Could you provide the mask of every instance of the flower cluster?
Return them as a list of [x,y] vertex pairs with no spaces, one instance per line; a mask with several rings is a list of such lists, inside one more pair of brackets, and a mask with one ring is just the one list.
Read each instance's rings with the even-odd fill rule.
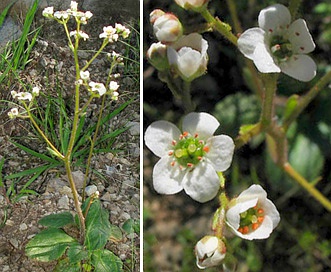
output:
[[[199,33],[192,33],[188,35],[183,35],[183,27],[179,19],[173,13],[166,13],[160,9],[156,9],[150,13],[150,21],[153,26],[153,32],[159,42],[152,44],[147,52],[147,57],[151,64],[157,69],[161,71],[171,68],[171,71],[175,72],[174,76],[179,75],[184,80],[189,82],[204,74],[207,69],[208,55],[207,56],[208,43]],[[187,3],[191,1],[183,1]]]
[[316,65],[312,58],[306,55],[314,50],[315,45],[307,27],[306,22],[302,19],[298,19],[291,23],[291,16],[289,10],[284,6],[280,4],[276,4],[262,10],[258,17],[258,21],[259,27],[249,29],[242,33],[238,40],[238,48],[245,56],[253,61],[259,71],[263,73],[278,73],[282,72],[300,81],[310,81],[316,74]]
[[233,141],[229,136],[223,135],[213,136],[220,123],[211,114],[193,112],[184,117],[182,126],[183,132],[170,122],[164,121],[157,121],[151,124],[147,129],[145,133],[145,143],[150,150],[157,156],[161,158],[158,163],[154,166],[153,173],[153,184],[156,191],[162,194],[174,194],[183,190],[195,200],[201,202],[205,202],[210,200],[216,196],[220,187],[219,178],[217,172],[224,171],[228,169],[231,163],[234,150],[234,145]]
[[[18,92],[14,90],[11,91],[11,94],[13,98],[18,100],[22,103],[25,104],[25,101],[27,101],[30,103],[32,102],[35,97],[39,96],[40,90],[40,88],[36,86],[34,87],[33,87],[31,92]],[[13,107],[8,113],[8,115],[10,118],[14,118],[19,117],[21,116],[17,107]]]
[[126,38],[129,36],[130,32],[130,30],[124,26],[116,22],[115,27],[111,26],[105,26],[103,29],[103,34],[102,32],[99,36],[99,38],[102,38],[108,41],[108,42],[112,42],[117,41],[120,36],[124,37],[122,38]]

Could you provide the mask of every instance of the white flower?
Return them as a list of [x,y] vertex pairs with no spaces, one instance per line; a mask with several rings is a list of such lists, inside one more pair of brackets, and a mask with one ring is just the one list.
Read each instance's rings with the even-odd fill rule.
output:
[[[164,15],[160,16],[154,21],[153,26],[153,30],[154,34],[159,41],[163,43],[171,43],[176,41],[182,36],[183,32],[183,28],[181,23],[177,17],[173,14],[169,13],[165,13]],[[152,14],[149,16],[153,16]]]
[[85,12],[85,16],[88,20],[89,19],[93,16],[92,12],[88,11]]
[[118,90],[119,86],[119,84],[115,81],[110,81],[109,85],[109,89],[112,91],[114,91]]
[[78,7],[78,3],[75,1],[71,1],[70,7],[71,11],[77,11]]
[[306,55],[314,50],[315,45],[307,27],[306,22],[302,19],[298,19],[291,23],[291,16],[289,10],[284,6],[280,4],[276,4],[262,10],[258,17],[259,27],[252,28],[245,31],[238,39],[238,48],[245,56],[253,61],[259,71],[263,73],[277,73],[282,72],[300,81],[310,81],[316,74],[316,65],[312,58]]
[[103,34],[102,32],[99,36],[99,38],[104,38],[109,40],[109,42],[117,41],[118,39],[118,35],[116,30],[117,29],[111,26],[106,26],[108,27],[103,27]]
[[90,76],[90,75],[89,71],[80,71],[80,78],[83,80],[88,80]]
[[8,116],[11,118],[14,118],[18,116],[19,114],[18,108],[13,108],[8,112]]
[[117,100],[118,100],[119,93],[116,91],[114,91],[111,95],[111,99],[116,101]]
[[38,96],[40,92],[40,88],[36,86],[37,87],[33,87],[32,92],[32,93],[34,96]]
[[208,45],[207,41],[203,39],[201,35],[197,33],[193,33],[182,37],[176,42],[170,46],[167,47],[167,53],[169,64],[175,68],[184,80],[191,81],[196,78],[204,74],[207,68],[208,57],[207,53]]
[[220,182],[216,171],[224,171],[228,169],[231,163],[234,149],[234,145],[233,141],[229,136],[223,135],[213,136],[220,123],[211,114],[193,112],[184,117],[182,126],[183,134],[177,127],[171,123],[166,121],[157,121],[151,124],[147,129],[145,133],[145,144],[155,155],[161,158],[154,167],[153,172],[153,184],[156,191],[161,194],[174,194],[183,190],[195,200],[201,202],[205,202],[210,200],[216,196],[220,186]]
[[52,5],[51,7],[47,7],[42,11],[42,15],[45,17],[52,17],[54,12],[54,9]]
[[[82,37],[84,41],[88,39],[89,39],[89,35],[86,33],[82,31],[80,31],[79,30],[78,35],[81,39]],[[75,36],[73,37],[77,38],[77,31],[75,30],[76,31],[72,31],[68,34],[70,34],[70,36]]]
[[119,32],[120,36],[121,34],[123,38],[127,38],[129,35],[130,34],[130,30],[121,24],[117,23],[115,23],[115,27],[117,31],[118,34]]
[[54,17],[60,20],[62,19],[65,20],[69,18],[69,15],[67,11],[57,11],[54,13]]
[[97,92],[101,96],[106,93],[106,88],[103,83],[99,83],[91,81],[89,84],[89,85],[91,88],[92,92]]
[[28,92],[20,92],[18,93],[13,97],[19,100],[26,100],[31,101],[32,99],[32,94]]
[[205,236],[197,243],[195,247],[196,263],[198,267],[198,268],[203,269],[210,267],[219,265],[224,259],[226,254],[226,247],[223,241],[218,238],[214,236]]
[[204,6],[209,0],[175,0],[176,3],[183,8],[188,9],[198,9]]
[[230,201],[229,208],[226,212],[226,216],[227,224],[234,233],[241,238],[250,240],[257,239],[263,239],[268,238],[273,230],[278,224],[280,220],[279,214],[274,204],[267,198],[267,194],[263,188],[259,185],[253,185],[245,190],[236,198]]

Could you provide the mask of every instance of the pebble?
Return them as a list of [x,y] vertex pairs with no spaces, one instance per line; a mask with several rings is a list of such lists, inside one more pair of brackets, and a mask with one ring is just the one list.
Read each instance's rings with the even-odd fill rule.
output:
[[16,238],[12,238],[9,240],[11,244],[14,248],[18,249],[19,245],[18,240]]
[[97,186],[93,185],[90,185],[85,188],[85,193],[86,191],[87,196],[91,196],[93,194],[98,190]]
[[22,223],[19,228],[21,231],[27,230],[28,228],[26,224],[24,223]]
[[129,133],[133,136],[137,136],[140,135],[140,123],[138,122],[130,122],[126,125],[130,127],[129,129]]
[[67,195],[65,195],[61,197],[58,202],[58,208],[63,209],[69,209],[69,199]]

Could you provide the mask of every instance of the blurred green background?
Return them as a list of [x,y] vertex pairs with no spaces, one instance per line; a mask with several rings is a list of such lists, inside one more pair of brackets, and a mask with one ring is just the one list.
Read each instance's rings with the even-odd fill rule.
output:
[[[269,239],[260,241],[246,241],[238,238],[228,239],[238,261],[237,271],[331,271],[331,214],[327,211],[294,181],[279,170],[269,157],[263,135],[253,139],[250,143],[236,151],[231,168],[225,172],[227,179],[226,187],[229,196],[235,196],[254,183],[261,184],[268,193],[268,197],[276,204],[281,216],[280,225],[276,228]],[[182,193],[171,196],[156,195],[151,180],[152,167],[158,159],[145,148],[144,153],[144,271],[201,271],[195,266],[194,245],[203,235],[211,233],[210,221],[217,207],[217,200],[202,204],[197,203]],[[221,124],[219,132],[236,138],[241,124],[251,124],[258,121],[260,110],[259,101],[249,87],[243,75],[245,70],[243,57],[238,50],[217,33],[204,33],[204,37],[209,43],[208,53],[210,58],[206,75],[192,82],[192,95],[197,107],[196,111],[204,111],[214,114]],[[330,86],[323,90],[291,127],[288,132],[289,146],[289,159],[294,168],[309,181],[318,181],[316,187],[327,197],[331,199],[331,92]],[[310,55],[318,65],[317,77],[309,83],[302,83],[284,75],[279,77],[276,105],[277,113],[281,117],[287,97],[293,94],[304,94],[321,77],[331,68],[331,3],[320,1],[303,1],[296,18],[304,18],[316,44],[316,49]],[[158,120],[167,120],[176,124],[184,114],[179,102],[174,100],[166,85],[158,80],[156,71],[144,59],[144,131],[151,122]],[[204,21],[199,14],[185,11],[170,0],[144,0],[144,53],[152,42],[156,42],[149,22],[149,13],[156,8],[172,12],[180,18],[185,26]],[[261,9],[275,3],[280,3],[288,6],[288,1],[269,1],[251,0],[245,1],[235,0],[243,30],[257,26],[257,17]],[[214,1],[209,2],[209,8],[213,14],[232,25],[226,1]],[[208,271],[221,271],[220,267],[205,270]]]

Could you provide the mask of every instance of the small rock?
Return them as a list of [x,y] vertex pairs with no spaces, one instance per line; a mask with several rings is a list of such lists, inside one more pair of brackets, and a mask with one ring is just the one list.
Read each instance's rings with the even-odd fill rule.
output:
[[4,265],[2,269],[3,272],[5,272],[10,271],[10,267],[8,265]]
[[25,223],[22,223],[19,228],[21,231],[27,230],[28,227],[27,226]]
[[86,191],[87,196],[91,196],[93,194],[98,190],[97,186],[93,185],[89,185],[91,186],[87,186],[85,189],[85,193]]
[[17,249],[19,248],[18,240],[16,238],[12,238],[9,240],[12,246]]
[[113,199],[112,196],[109,192],[106,192],[101,198],[101,200],[109,202],[112,202]]
[[67,195],[65,195],[61,197],[58,202],[58,208],[63,209],[69,209],[69,199]]
[[124,212],[123,212],[120,217],[122,219],[127,220],[131,218],[131,217],[128,213]]
[[59,192],[63,187],[67,185],[67,182],[59,178],[51,178],[48,183],[46,188],[46,192],[50,192],[48,193],[55,192]]
[[72,173],[77,189],[82,189],[84,184],[85,174],[81,171],[76,171],[72,172]]
[[140,123],[138,122],[130,122],[126,125],[130,127],[129,129],[129,133],[133,136],[137,136],[140,135]]

